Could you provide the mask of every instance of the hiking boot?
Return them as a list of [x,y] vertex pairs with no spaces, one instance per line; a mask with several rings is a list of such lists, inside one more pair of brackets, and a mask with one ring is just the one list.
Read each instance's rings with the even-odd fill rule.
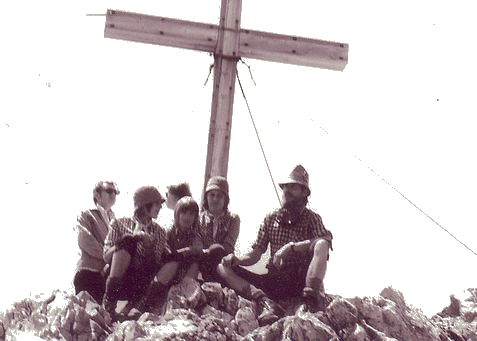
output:
[[153,282],[144,296],[141,303],[137,306],[138,310],[146,312],[151,312],[157,314],[162,311],[162,307],[166,299],[168,291],[168,286],[162,283],[158,282]]
[[302,295],[303,302],[300,306],[297,311],[315,313],[322,311],[325,311],[327,304],[327,299],[325,293],[321,292],[315,292],[312,288],[306,287],[303,290],[303,297]]
[[167,291],[167,285],[157,282],[152,282],[144,292],[142,296],[130,297],[126,305],[122,310],[122,314],[124,315],[124,319],[131,320],[137,320],[142,314],[146,312],[150,312],[156,314],[160,314],[162,310],[162,305],[166,299]]
[[284,310],[277,303],[265,296],[256,301],[259,308],[260,314],[257,319],[260,326],[270,325],[277,321],[284,316]]
[[119,297],[119,295],[122,285],[122,279],[118,277],[108,277],[106,284],[106,288],[105,293],[103,297],[103,306],[106,311],[110,314],[113,319],[116,314],[116,308]]

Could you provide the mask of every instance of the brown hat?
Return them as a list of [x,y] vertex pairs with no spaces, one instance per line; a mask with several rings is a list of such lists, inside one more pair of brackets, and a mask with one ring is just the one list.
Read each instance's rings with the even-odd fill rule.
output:
[[152,186],[144,186],[139,188],[138,188],[134,194],[133,198],[135,211],[142,206],[143,206],[149,203],[156,202],[162,204],[165,200],[156,187]]
[[308,196],[311,192],[309,186],[309,177],[308,173],[302,165],[297,165],[292,171],[289,175],[287,180],[281,183],[279,183],[280,188],[284,189],[283,188],[284,184],[295,183],[300,184],[306,188],[308,192]]
[[209,179],[209,180],[206,187],[205,193],[206,193],[212,190],[218,190],[222,192],[228,197],[229,197],[229,186],[226,178],[221,176],[214,176]]

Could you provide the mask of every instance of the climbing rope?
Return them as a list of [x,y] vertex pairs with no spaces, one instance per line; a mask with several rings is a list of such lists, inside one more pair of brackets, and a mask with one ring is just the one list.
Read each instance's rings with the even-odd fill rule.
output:
[[[244,99],[251,119],[257,138],[267,167],[273,186],[278,200],[281,207],[281,200],[277,190],[277,188],[270,169],[264,149],[261,142],[258,131],[255,124],[252,113],[242,85],[240,79],[238,69],[237,67],[237,79]],[[254,84],[256,84],[254,80],[253,79],[250,68],[247,64],[240,59],[246,66],[248,66],[251,77]]]
[[[375,170],[370,167],[366,165],[364,166],[369,169],[376,176],[380,179],[413,206],[428,218],[436,225],[439,227],[463,246],[472,253],[477,256],[477,253],[468,246],[462,241],[453,234],[450,231],[440,224],[433,218],[400,191],[380,175],[374,171]],[[360,158],[355,155],[354,156],[359,162],[364,163]],[[325,134],[329,136],[328,132],[320,126],[319,128],[325,132]]]
[[[475,252],[463,242],[448,230],[445,228],[407,197],[403,193],[398,190],[387,181],[378,174],[371,168],[367,166],[368,169],[389,186],[396,192],[428,218],[436,225],[448,234],[463,246],[477,256],[477,253]],[[269,167],[265,153],[263,149],[257,129],[246,97],[237,71],[237,77],[240,88],[248,109],[255,131],[268,169],[278,199],[281,205],[281,201],[277,191],[275,183]],[[239,60],[248,67],[252,80],[256,86],[256,84],[252,77],[251,70],[250,66],[241,59]],[[324,131],[328,135],[330,134],[324,129],[320,125],[320,129]],[[363,161],[355,156],[361,163]]]

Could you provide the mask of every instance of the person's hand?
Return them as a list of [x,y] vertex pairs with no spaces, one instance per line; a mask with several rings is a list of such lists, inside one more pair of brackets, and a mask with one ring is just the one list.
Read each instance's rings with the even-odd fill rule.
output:
[[202,254],[203,251],[201,246],[195,245],[193,244],[190,248],[190,253],[193,255],[198,255]]
[[147,235],[144,231],[140,231],[140,230],[138,231],[133,231],[135,232],[131,234],[127,234],[127,236],[131,236],[134,240],[139,241],[143,240]]
[[183,257],[187,257],[192,254],[191,249],[192,248],[186,247],[181,249],[180,249],[176,251],[177,253],[178,254],[182,256]]
[[281,267],[283,264],[284,259],[286,259],[287,255],[292,251],[291,244],[292,243],[287,243],[278,250],[275,254],[273,258],[273,265],[277,268],[281,268]]
[[203,246],[202,242],[198,241],[199,240],[194,240],[191,246],[190,245],[191,251],[191,253],[194,255],[199,255],[203,254]]
[[233,253],[227,255],[222,258],[221,263],[224,267],[230,268],[237,264],[238,259],[237,258]]

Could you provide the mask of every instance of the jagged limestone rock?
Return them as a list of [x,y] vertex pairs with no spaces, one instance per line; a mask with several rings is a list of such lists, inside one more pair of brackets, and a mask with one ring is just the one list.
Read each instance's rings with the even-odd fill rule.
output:
[[12,341],[29,334],[44,340],[96,340],[100,341],[165,340],[272,341],[276,340],[381,341],[456,341],[467,340],[477,341],[477,289],[469,289],[470,298],[462,301],[452,296],[449,307],[444,308],[442,312],[429,319],[419,310],[406,304],[402,293],[389,287],[384,289],[379,296],[346,298],[335,296],[324,312],[312,313],[300,311],[295,313],[293,309],[296,302],[285,307],[290,314],[269,326],[258,327],[256,304],[217,283],[199,283],[193,280],[187,280],[170,288],[164,314],[144,313],[138,320],[112,323],[110,315],[84,291],[77,296],[57,291],[50,296],[36,299],[26,299],[13,305],[11,309],[0,315],[0,341]]
[[440,331],[435,328],[430,320],[417,310],[407,306],[402,293],[390,287],[383,290],[379,296],[374,297],[354,298],[349,301],[357,308],[359,317],[361,321],[360,324],[365,327],[368,334],[377,332],[391,338],[397,339],[403,341],[428,341],[439,340]]
[[108,336],[107,341],[130,341],[145,337],[147,333],[143,325],[136,321],[125,321],[118,325],[117,325],[113,332]]
[[224,307],[225,311],[232,315],[234,315],[237,313],[239,300],[237,295],[234,290],[227,288],[223,288],[224,294]]
[[56,339],[54,340],[103,340],[111,331],[110,325],[111,321],[109,314],[97,304],[91,296],[84,291],[77,296],[72,296],[60,291],[54,291],[50,296],[43,300],[35,301],[31,299],[26,299],[14,304],[12,309],[6,313],[3,319],[3,324],[5,329],[23,331],[46,340]]
[[241,307],[237,312],[235,316],[235,325],[236,323],[238,333],[242,336],[244,336],[248,334],[254,330],[259,327],[259,325],[255,311],[248,307]]
[[204,282],[201,287],[204,294],[209,305],[210,305],[215,308],[219,309],[219,308],[224,306],[224,292],[221,285],[219,283],[213,282]]
[[310,341],[314,340],[333,341],[340,341],[334,330],[329,326],[325,324],[313,314],[306,313],[299,316],[291,316],[284,318],[282,340],[297,340]]
[[372,340],[368,335],[363,327],[357,323],[353,326],[348,326],[345,328],[340,330],[338,334],[341,338],[342,340],[351,341],[370,341]]
[[477,302],[475,294],[477,293],[477,289],[468,289],[467,291],[472,295],[462,302],[453,295],[450,296],[450,304],[432,318],[432,319],[442,331],[443,339],[452,341],[469,340],[477,340],[477,321],[475,316],[477,316]]
[[234,317],[228,313],[224,311],[218,309],[208,304],[202,308],[201,317],[204,317],[209,315],[218,319],[220,319],[228,323],[232,322],[234,319]]
[[168,293],[167,298],[166,311],[183,308],[189,309],[193,309],[201,307],[206,301],[206,297],[199,283],[195,280],[186,276],[183,281],[179,284],[172,286]]
[[358,312],[355,306],[348,301],[344,299],[335,299],[326,309],[326,314],[329,320],[335,329],[335,330],[339,330],[347,328],[351,326],[355,326],[358,321]]

